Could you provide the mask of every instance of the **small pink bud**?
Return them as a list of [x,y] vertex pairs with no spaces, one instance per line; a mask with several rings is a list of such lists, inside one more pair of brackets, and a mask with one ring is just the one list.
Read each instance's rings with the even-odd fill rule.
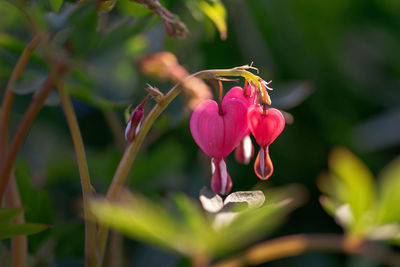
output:
[[248,164],[253,156],[254,154],[254,147],[253,145],[249,134],[248,134],[244,136],[244,137],[240,142],[238,146],[235,150],[235,157],[236,161],[242,164]]
[[272,175],[273,171],[273,165],[269,155],[268,146],[265,146],[260,148],[260,152],[258,154],[254,165],[254,169],[256,174],[260,179],[265,180],[269,178]]
[[128,121],[127,126],[125,132],[125,138],[128,142],[132,142],[134,138],[135,138],[139,131],[142,123],[144,112],[143,104],[139,104],[133,111]]
[[211,162],[212,172],[211,189],[217,194],[225,195],[229,193],[232,187],[232,181],[230,175],[228,174],[225,161],[222,159],[212,158]]

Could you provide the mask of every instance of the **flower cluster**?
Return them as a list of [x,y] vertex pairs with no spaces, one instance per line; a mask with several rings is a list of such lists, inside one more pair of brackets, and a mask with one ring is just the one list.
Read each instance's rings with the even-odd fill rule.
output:
[[261,179],[266,180],[272,175],[273,167],[268,150],[269,146],[279,135],[283,130],[286,123],[282,114],[279,110],[272,108],[267,108],[266,104],[258,104],[257,94],[251,85],[245,85],[244,89],[238,86],[234,87],[228,91],[223,99],[218,103],[213,100],[207,100],[201,103],[194,111],[190,120],[190,128],[193,138],[199,146],[211,159],[212,174],[211,187],[214,192],[220,194],[228,194],[232,187],[232,181],[226,166],[225,159],[236,147],[235,156],[236,160],[241,163],[248,164],[254,154],[254,148],[251,141],[250,134],[251,133],[260,147],[254,166],[255,173]]

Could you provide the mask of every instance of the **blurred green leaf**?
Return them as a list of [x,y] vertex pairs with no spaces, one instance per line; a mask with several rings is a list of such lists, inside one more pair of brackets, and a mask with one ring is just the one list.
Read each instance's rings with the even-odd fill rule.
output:
[[10,222],[24,211],[24,209],[22,208],[13,208],[11,209],[4,209],[0,210],[0,224],[5,224]]
[[63,3],[63,0],[49,0],[50,4],[51,7],[54,12],[58,12],[60,9]]
[[400,222],[400,157],[398,157],[389,164],[382,172],[380,176],[379,183],[378,217],[379,222],[387,223],[394,222]]
[[271,230],[278,225],[284,215],[299,204],[299,190],[291,187],[291,189],[270,190],[268,204],[261,207],[251,207],[242,212],[235,212],[236,216],[230,224],[215,229],[211,218],[204,213],[197,202],[181,194],[175,195],[173,199],[175,204],[173,209],[169,206],[162,205],[145,198],[138,194],[131,194],[125,193],[119,203],[108,201],[104,199],[93,199],[90,203],[91,210],[99,222],[117,230],[131,237],[160,247],[167,248],[187,256],[207,254],[208,255],[220,255],[247,244],[255,239],[262,237],[263,233]]
[[41,87],[47,76],[46,74],[36,73],[30,73],[28,72],[23,75],[17,80],[12,84],[11,89],[14,93],[22,95],[27,94],[33,93],[34,92]]
[[44,224],[32,223],[27,223],[25,224],[0,224],[0,240],[3,239],[10,238],[15,236],[24,235],[29,235],[37,233],[49,228],[49,226]]
[[351,152],[344,148],[335,148],[331,153],[329,160],[329,166],[335,177],[336,177],[340,180],[339,184],[337,179],[334,180],[338,189],[338,198],[345,203],[349,203],[352,212],[356,221],[358,221],[366,210],[370,208],[372,204],[376,200],[374,187],[373,176],[366,166],[355,156]]

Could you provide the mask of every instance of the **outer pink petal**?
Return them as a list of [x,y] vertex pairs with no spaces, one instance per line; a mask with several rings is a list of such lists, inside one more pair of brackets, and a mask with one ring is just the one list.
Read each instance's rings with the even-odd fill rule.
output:
[[265,116],[263,113],[263,108],[259,105],[254,105],[249,108],[247,116],[248,120],[248,126],[253,135],[260,146],[267,146],[271,144],[279,135],[283,130],[285,125],[285,121],[283,116],[281,112],[277,109],[271,108],[267,110]]
[[245,134],[248,128],[247,123],[247,111],[248,107],[242,100],[233,98],[229,99],[229,97],[222,102],[223,115],[223,119],[225,131],[225,134],[223,150],[223,158],[229,155],[233,150],[239,143]]
[[224,99],[223,101],[227,101],[229,99],[235,98],[240,99],[246,103],[247,105],[248,101],[244,95],[242,87],[236,86],[232,88],[225,94]]
[[190,127],[192,135],[194,139],[199,146],[205,153],[211,157],[223,158],[224,132],[225,132],[223,119],[218,113],[218,106],[216,102],[212,100],[206,100],[197,107],[194,111],[191,117],[190,122]]

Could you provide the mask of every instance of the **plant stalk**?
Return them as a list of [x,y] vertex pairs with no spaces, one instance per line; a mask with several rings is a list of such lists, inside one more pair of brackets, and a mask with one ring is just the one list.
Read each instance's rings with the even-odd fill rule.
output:
[[370,241],[366,241],[354,236],[344,236],[336,234],[298,234],[274,239],[252,246],[243,253],[221,261],[213,265],[215,267],[234,267],[258,265],[278,259],[295,256],[308,252],[316,251],[327,252],[341,252],[349,254],[356,254],[365,256],[390,266],[398,266],[400,259],[400,254],[394,252],[387,248]]
[[55,84],[56,79],[64,76],[67,72],[67,68],[61,65],[57,65],[56,70],[49,74],[44,83],[41,89],[38,93],[34,95],[33,99],[20,122],[10,146],[10,148],[5,159],[4,164],[1,168],[0,177],[0,203],[7,185],[10,178],[11,171],[18,152],[33,121],[39,111],[43,105],[47,97]]
[[68,95],[65,91],[61,82],[58,82],[57,88],[61,102],[74,145],[80,176],[82,191],[85,222],[85,266],[90,267],[94,267],[98,266],[98,255],[96,245],[96,225],[93,220],[89,220],[90,213],[88,207],[89,199],[92,195],[92,186],[90,180],[89,171],[83,142],[79,126],[73,107],[72,103]]

